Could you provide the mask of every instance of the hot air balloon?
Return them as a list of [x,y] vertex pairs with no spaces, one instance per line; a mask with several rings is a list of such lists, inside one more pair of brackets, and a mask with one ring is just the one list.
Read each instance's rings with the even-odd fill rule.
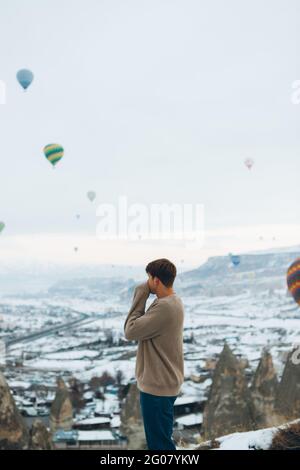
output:
[[95,200],[96,196],[96,192],[94,191],[88,191],[87,195],[88,199],[92,202]]
[[60,161],[64,154],[64,149],[61,145],[57,144],[49,144],[44,147],[44,153],[49,162],[54,166]]
[[74,247],[74,251],[77,252],[78,251],[78,247]]
[[246,158],[244,162],[246,166],[250,171],[251,169],[254,164],[254,160],[250,158]]
[[34,78],[34,76],[32,72],[30,70],[26,69],[22,69],[17,72],[17,79],[19,83],[23,88],[25,90],[29,87],[32,82]]
[[232,263],[234,266],[238,266],[240,263],[240,257],[241,256],[237,255],[230,254],[230,258]]
[[76,218],[79,219],[80,218],[80,214],[76,214]]
[[296,302],[300,305],[300,258],[298,258],[292,263],[288,269],[287,274],[287,283],[288,289],[291,294]]
[[0,222],[0,233],[4,230],[5,226],[5,223],[4,222]]

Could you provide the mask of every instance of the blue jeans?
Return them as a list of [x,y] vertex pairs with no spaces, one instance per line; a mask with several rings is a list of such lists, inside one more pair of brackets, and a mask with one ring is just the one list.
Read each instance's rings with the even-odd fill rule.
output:
[[147,393],[140,390],[140,403],[144,426],[145,433],[147,444],[149,450],[176,450],[176,445],[172,438],[173,428],[173,419],[174,403],[177,397],[178,396],[158,396]]

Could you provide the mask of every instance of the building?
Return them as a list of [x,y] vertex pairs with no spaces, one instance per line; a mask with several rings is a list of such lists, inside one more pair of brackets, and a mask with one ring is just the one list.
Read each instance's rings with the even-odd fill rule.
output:
[[54,433],[53,437],[54,449],[60,449],[70,450],[75,449],[123,449],[127,447],[127,441],[116,432],[108,429],[101,430],[86,430],[82,431],[78,430],[73,430],[69,431],[59,430]]
[[175,426],[178,430],[189,429],[194,429],[199,431],[201,427],[203,420],[203,413],[198,412],[200,413],[193,413],[183,416],[179,417],[175,419]]
[[106,429],[110,427],[110,424],[111,420],[109,417],[105,417],[101,416],[103,417],[96,417],[84,419],[75,423],[74,422],[73,428],[79,430],[93,430]]
[[203,404],[200,402],[198,397],[192,396],[179,396],[176,400],[174,404],[174,416],[187,415],[185,414],[195,413],[203,410]]

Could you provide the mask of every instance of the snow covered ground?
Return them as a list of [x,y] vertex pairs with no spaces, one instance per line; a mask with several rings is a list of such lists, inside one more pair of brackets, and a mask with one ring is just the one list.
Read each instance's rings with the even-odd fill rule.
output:
[[[123,333],[124,324],[132,297],[132,280],[99,280],[99,290],[96,278],[60,283],[42,294],[30,296],[7,297],[0,299],[0,323],[2,339],[9,340],[56,326],[60,327],[55,334],[46,334],[29,342],[21,341],[11,346],[6,357],[10,361],[22,358],[23,368],[7,368],[8,380],[18,380],[52,382],[57,374],[68,377],[72,374],[85,381],[106,371],[114,375],[118,369],[123,372],[125,382],[134,379],[136,343],[125,340]],[[225,339],[236,354],[249,360],[248,371],[253,372],[257,365],[263,347],[268,346],[273,356],[277,373],[281,374],[286,353],[296,343],[300,343],[299,309],[286,291],[284,272],[285,266],[276,254],[267,260],[257,257],[248,259],[239,271],[228,267],[228,259],[215,258],[199,269],[180,276],[174,289],[182,296],[185,308],[184,337],[185,377],[202,374],[206,369],[206,361],[214,358],[221,352]],[[190,390],[192,381],[186,381],[182,389],[185,395],[204,396],[209,388],[210,382],[193,384],[194,390]],[[83,321],[66,330],[59,326],[79,318]],[[147,308],[154,299],[152,295],[148,300]]]
[[[296,420],[277,427],[266,428],[254,431],[244,432],[239,432],[219,437],[215,440],[220,444],[220,446],[211,450],[268,450],[270,447],[274,436],[279,429],[284,429],[292,423],[300,422],[300,420]],[[193,450],[199,446],[191,445],[187,447],[178,447],[177,445],[177,450],[183,449],[188,450]],[[201,443],[201,445],[209,444],[210,440],[205,443]]]

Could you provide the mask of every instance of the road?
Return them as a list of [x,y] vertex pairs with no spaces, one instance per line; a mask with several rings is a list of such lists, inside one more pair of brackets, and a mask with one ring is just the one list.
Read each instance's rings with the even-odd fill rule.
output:
[[90,315],[80,313],[80,318],[72,321],[49,328],[36,332],[26,335],[15,338],[4,343],[7,351],[12,346],[19,343],[25,343],[39,339],[43,337],[55,334],[64,330],[72,328],[83,322],[87,320],[91,321]]

